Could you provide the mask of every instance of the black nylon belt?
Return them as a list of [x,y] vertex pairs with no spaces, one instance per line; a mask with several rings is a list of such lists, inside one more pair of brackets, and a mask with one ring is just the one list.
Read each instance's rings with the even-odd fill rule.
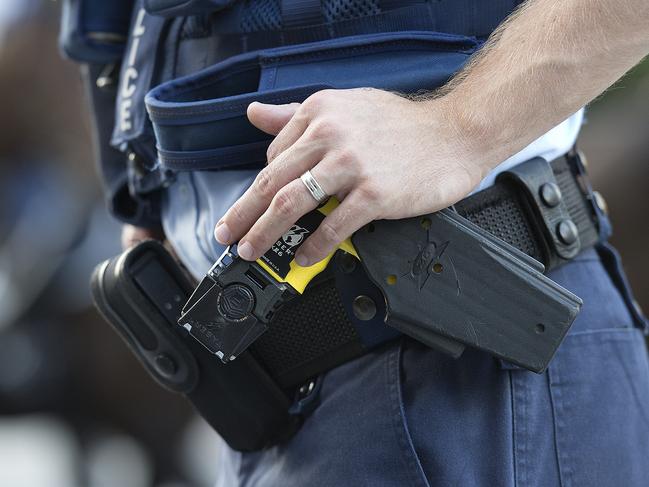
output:
[[[304,294],[294,299],[282,309],[271,323],[267,332],[251,346],[250,350],[282,388],[289,389],[304,383],[310,378],[367,352],[370,348],[365,345],[345,309],[340,293],[330,271],[311,283]],[[544,263],[549,270],[567,259],[558,259],[552,249],[552,237],[542,231],[533,199],[520,185],[510,178],[499,178],[493,186],[468,197],[454,206],[459,214],[532,257]],[[539,187],[549,183],[558,185],[561,204],[574,224],[581,250],[591,247],[599,241],[595,215],[589,198],[587,182],[578,156],[574,154],[554,160],[550,165],[555,181],[539,181]]]

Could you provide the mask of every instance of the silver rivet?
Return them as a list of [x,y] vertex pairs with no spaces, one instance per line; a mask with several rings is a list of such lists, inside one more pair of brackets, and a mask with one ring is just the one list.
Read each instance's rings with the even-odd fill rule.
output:
[[307,384],[305,384],[300,387],[298,392],[302,398],[304,398],[309,395],[313,391],[315,387],[315,381],[311,381]]
[[541,185],[539,189],[539,195],[543,203],[550,208],[555,207],[560,203],[562,196],[560,189],[557,184],[550,182]]
[[96,83],[97,88],[102,89],[104,89],[112,86],[115,85],[115,80],[112,78],[104,76],[100,76],[102,77],[97,78]]
[[576,226],[572,220],[568,219],[564,219],[557,224],[556,231],[557,236],[565,245],[570,245],[576,242],[578,238],[578,230]]

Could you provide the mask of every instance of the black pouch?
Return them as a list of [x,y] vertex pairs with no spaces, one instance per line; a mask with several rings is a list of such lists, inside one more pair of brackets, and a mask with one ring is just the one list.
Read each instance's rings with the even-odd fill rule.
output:
[[156,15],[168,17],[194,15],[219,10],[226,7],[231,4],[235,0],[144,0],[144,6],[148,13],[152,15]]
[[99,265],[92,275],[91,286],[94,301],[103,316],[124,340],[146,369],[159,384],[174,392],[184,394],[208,423],[221,435],[231,448],[240,451],[255,451],[278,443],[292,436],[299,426],[297,417],[288,413],[292,401],[276,384],[249,352],[242,353],[234,362],[225,365],[176,324],[182,307],[194,288],[177,263],[159,242],[146,241]]

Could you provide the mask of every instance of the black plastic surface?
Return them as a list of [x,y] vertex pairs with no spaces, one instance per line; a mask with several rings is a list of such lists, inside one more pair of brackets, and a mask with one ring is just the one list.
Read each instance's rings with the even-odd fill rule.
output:
[[[199,374],[198,365],[189,350],[178,337],[168,320],[169,313],[182,302],[187,292],[186,279],[181,280],[171,275],[153,242],[147,242],[97,266],[90,281],[94,301],[102,314],[124,340],[155,380],[165,387],[175,392],[186,393],[194,389],[198,381]],[[176,370],[174,374],[162,373],[155,360],[160,355],[165,355],[176,364]]]
[[477,348],[535,372],[541,372],[545,369],[578,313],[582,303],[579,298],[544,276],[542,264],[490,234],[449,209],[419,218],[374,222],[354,234],[353,241],[368,275],[382,291],[387,303],[386,323],[422,342],[456,356],[460,354],[463,345]]
[[126,342],[154,379],[172,391],[184,393],[205,419],[233,449],[241,451],[255,451],[277,443],[291,436],[297,429],[297,419],[287,413],[292,401],[276,384],[249,353],[243,352],[235,362],[226,366],[175,323],[192,289],[191,284],[162,245],[153,241],[147,241],[98,266],[93,274],[92,283],[93,296],[98,307],[106,319]]
[[277,310],[286,302],[297,294],[285,283],[278,282],[270,276],[256,263],[243,260],[231,253],[228,249],[201,282],[183,308],[178,324],[182,326],[211,353],[216,355],[225,363],[232,361],[244,351],[268,329],[267,325]]

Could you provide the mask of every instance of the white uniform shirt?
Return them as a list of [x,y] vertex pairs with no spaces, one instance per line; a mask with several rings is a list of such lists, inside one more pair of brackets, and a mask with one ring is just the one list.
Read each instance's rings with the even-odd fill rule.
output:
[[486,176],[474,192],[479,191],[493,185],[495,179],[498,174],[520,163],[536,157],[541,157],[549,162],[563,155],[571,149],[575,143],[583,122],[584,114],[584,109],[582,109],[569,118],[539,138],[522,150],[501,163]]

